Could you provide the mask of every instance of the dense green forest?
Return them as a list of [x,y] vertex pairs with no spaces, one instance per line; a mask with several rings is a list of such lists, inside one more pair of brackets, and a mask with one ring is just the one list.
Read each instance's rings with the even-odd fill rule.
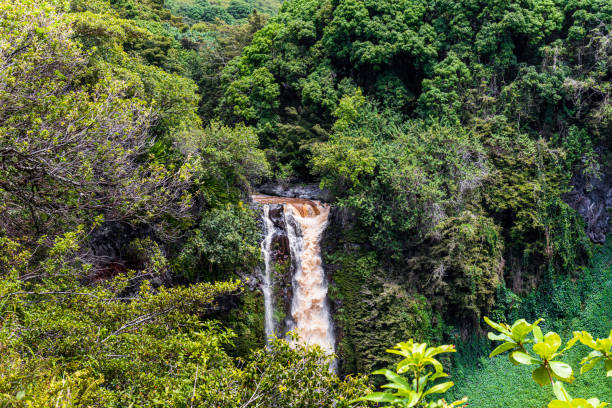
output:
[[[612,297],[612,240],[609,236],[612,205],[612,1],[603,0],[0,0],[0,407],[271,407],[462,406],[464,396],[472,407],[603,407],[600,403],[572,401],[558,385],[565,380],[568,394],[612,403]],[[294,332],[266,341],[265,302],[261,289],[263,212],[250,196],[270,184],[284,191],[312,185],[332,208],[320,243],[335,337],[335,354],[299,342]],[[285,322],[296,265],[290,250],[279,245],[272,259],[277,303],[273,321]],[[487,358],[495,347],[510,355]],[[380,390],[381,378],[382,373],[392,384]]]

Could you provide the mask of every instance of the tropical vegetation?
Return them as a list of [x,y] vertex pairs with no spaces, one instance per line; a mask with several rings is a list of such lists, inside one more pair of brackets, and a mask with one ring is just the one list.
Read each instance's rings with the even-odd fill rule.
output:
[[[495,407],[599,408],[612,401],[611,372],[612,241],[609,237],[612,181],[612,3],[606,0],[105,0],[0,0],[0,407],[364,407],[368,406],[435,407],[464,406]],[[266,339],[261,276],[262,211],[250,198],[264,183],[285,187],[316,183],[333,207],[321,245],[336,338],[335,355],[302,344],[293,332]],[[292,259],[283,246],[275,247],[274,273],[291,283]],[[290,302],[288,291],[277,291],[278,304]]]

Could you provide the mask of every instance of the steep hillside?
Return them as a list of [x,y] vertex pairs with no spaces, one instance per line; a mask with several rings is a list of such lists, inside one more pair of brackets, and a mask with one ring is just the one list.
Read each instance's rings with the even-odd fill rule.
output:
[[[548,408],[604,408],[597,400],[571,403],[558,384],[568,381],[569,394],[611,400],[610,383],[601,367],[612,367],[611,309],[612,113],[612,2],[606,0],[27,0],[0,0],[0,408],[224,407],[299,408],[393,406],[448,408],[447,400],[469,397],[471,407],[540,407],[557,398]],[[494,344],[517,363],[537,367],[533,374],[501,357],[486,359]],[[589,346],[596,369],[580,376],[581,360]],[[552,330],[576,347],[558,355],[562,340]],[[372,394],[385,378],[393,384]],[[489,326],[502,333],[486,338]]]

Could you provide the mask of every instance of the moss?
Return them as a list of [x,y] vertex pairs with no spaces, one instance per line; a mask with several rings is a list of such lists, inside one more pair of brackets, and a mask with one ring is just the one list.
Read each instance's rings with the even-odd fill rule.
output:
[[378,263],[375,252],[369,252],[351,253],[339,251],[327,257],[326,261],[333,265],[339,265],[339,267],[333,275],[333,285],[330,286],[330,298],[334,300],[345,300],[350,302],[354,297],[358,295],[360,289],[366,281],[373,273],[377,267]]
[[333,267],[333,281],[330,287],[330,296],[337,306],[336,317],[339,328],[339,341],[337,353],[340,359],[342,372],[370,372],[374,369],[389,365],[397,361],[384,351],[398,342],[413,338],[423,341],[429,341],[433,339],[441,340],[443,324],[440,316],[433,312],[429,303],[424,296],[410,292],[404,283],[399,283],[380,267],[374,253],[368,252],[349,253],[345,252],[337,252],[327,258]]
[[503,241],[500,234],[500,229],[491,219],[476,212],[465,210],[456,217],[451,217],[441,222],[430,235],[427,243],[423,247],[420,254],[409,260],[409,267],[416,277],[420,292],[426,295],[438,310],[448,319],[471,323],[472,327],[477,327],[482,315],[488,313],[493,306],[495,290],[499,286],[503,265]]
[[274,310],[273,315],[276,322],[281,324],[280,331],[283,332],[283,323],[290,311],[290,302],[292,290],[291,263],[288,259],[278,259],[274,264],[272,280],[274,284]]

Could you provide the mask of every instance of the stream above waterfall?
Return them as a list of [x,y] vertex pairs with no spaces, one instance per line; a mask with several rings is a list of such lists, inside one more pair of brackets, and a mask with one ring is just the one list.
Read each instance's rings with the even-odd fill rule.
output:
[[261,247],[265,265],[262,275],[265,312],[265,331],[267,336],[284,334],[277,332],[277,323],[274,318],[275,293],[274,286],[275,261],[278,255],[277,243],[282,236],[287,242],[285,250],[291,261],[291,299],[288,316],[285,322],[285,331],[291,330],[297,333],[301,341],[307,344],[316,344],[329,353],[334,352],[334,336],[327,295],[328,288],[322,261],[320,241],[327,224],[330,210],[330,205],[318,201],[299,198],[280,197],[258,194],[252,196],[253,201],[263,206],[263,230],[264,236]]

